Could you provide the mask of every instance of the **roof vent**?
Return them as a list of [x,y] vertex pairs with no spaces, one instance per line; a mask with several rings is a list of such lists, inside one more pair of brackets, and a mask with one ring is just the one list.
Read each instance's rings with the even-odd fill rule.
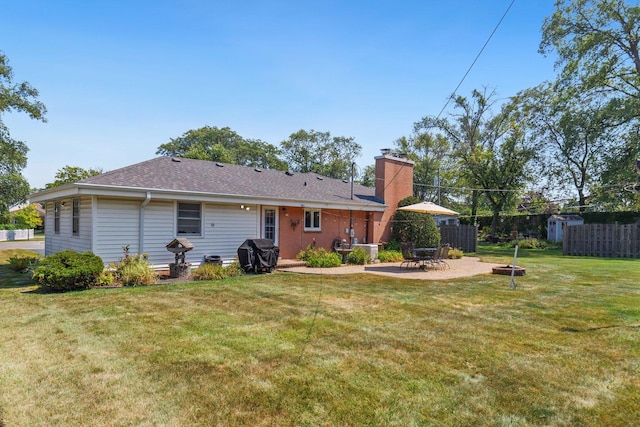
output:
[[179,158],[173,157],[171,159],[172,162],[181,162],[181,160]]
[[351,181],[345,180],[343,178],[342,182],[344,183],[348,183]]
[[224,167],[224,164],[218,162],[214,163],[216,164],[216,166],[220,167]]
[[306,187],[307,186],[307,182],[305,181],[303,185],[304,186]]
[[293,172],[289,171],[287,171],[284,173],[288,176],[293,176]]
[[258,172],[262,172],[262,169],[258,168],[254,168],[254,171]]
[[316,176],[317,179],[319,180],[323,180],[324,178],[320,176]]

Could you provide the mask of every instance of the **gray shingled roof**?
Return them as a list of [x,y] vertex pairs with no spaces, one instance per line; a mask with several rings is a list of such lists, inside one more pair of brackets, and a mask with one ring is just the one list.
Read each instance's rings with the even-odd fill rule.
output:
[[184,192],[206,193],[214,195],[226,195],[314,202],[345,203],[351,202],[357,204],[381,206],[384,202],[375,198],[375,189],[354,184],[354,197],[351,201],[351,182],[319,176],[313,173],[290,173],[282,171],[264,169],[200,160],[165,157],[160,157],[111,171],[79,181],[78,185],[86,184],[113,187],[139,188],[146,190],[164,190]]

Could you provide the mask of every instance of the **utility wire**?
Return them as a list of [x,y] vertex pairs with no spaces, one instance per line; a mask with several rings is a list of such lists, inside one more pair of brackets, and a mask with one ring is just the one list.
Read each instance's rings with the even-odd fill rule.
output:
[[512,0],[511,2],[491,33],[478,53],[473,61],[460,81],[453,92],[452,96],[447,99],[446,103],[438,114],[436,119],[440,118],[440,117],[450,102],[451,98],[458,90],[483,52],[494,35],[500,26],[506,16],[515,2],[515,0]]

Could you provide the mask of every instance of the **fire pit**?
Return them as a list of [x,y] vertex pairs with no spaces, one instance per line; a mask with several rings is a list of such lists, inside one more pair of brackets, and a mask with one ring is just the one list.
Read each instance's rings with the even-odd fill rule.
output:
[[193,244],[185,238],[175,238],[173,241],[166,245],[167,250],[175,254],[175,262],[169,264],[169,277],[173,278],[188,277],[190,273],[190,264],[186,262],[186,252],[187,252],[193,249]]
[[504,266],[492,267],[492,273],[494,274],[507,275],[511,275],[513,270],[514,277],[515,276],[524,276],[527,270],[523,267],[515,266],[515,268],[511,265],[508,265]]

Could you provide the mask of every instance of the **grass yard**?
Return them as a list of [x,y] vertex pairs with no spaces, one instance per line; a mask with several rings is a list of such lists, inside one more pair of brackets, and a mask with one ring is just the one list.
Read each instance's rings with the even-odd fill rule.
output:
[[[509,276],[488,275],[443,282],[401,280],[371,275],[335,276],[305,276],[283,273],[247,276],[220,281],[132,288],[100,289],[62,294],[38,294],[3,265],[0,274],[0,426],[62,425],[121,426],[195,425],[252,426],[413,426],[421,425],[490,426],[640,426],[640,260],[564,257],[557,251],[520,250],[518,264],[527,267],[527,276],[516,278],[518,289],[509,289]],[[488,261],[511,264],[513,250],[496,246],[482,246],[478,253]]]

